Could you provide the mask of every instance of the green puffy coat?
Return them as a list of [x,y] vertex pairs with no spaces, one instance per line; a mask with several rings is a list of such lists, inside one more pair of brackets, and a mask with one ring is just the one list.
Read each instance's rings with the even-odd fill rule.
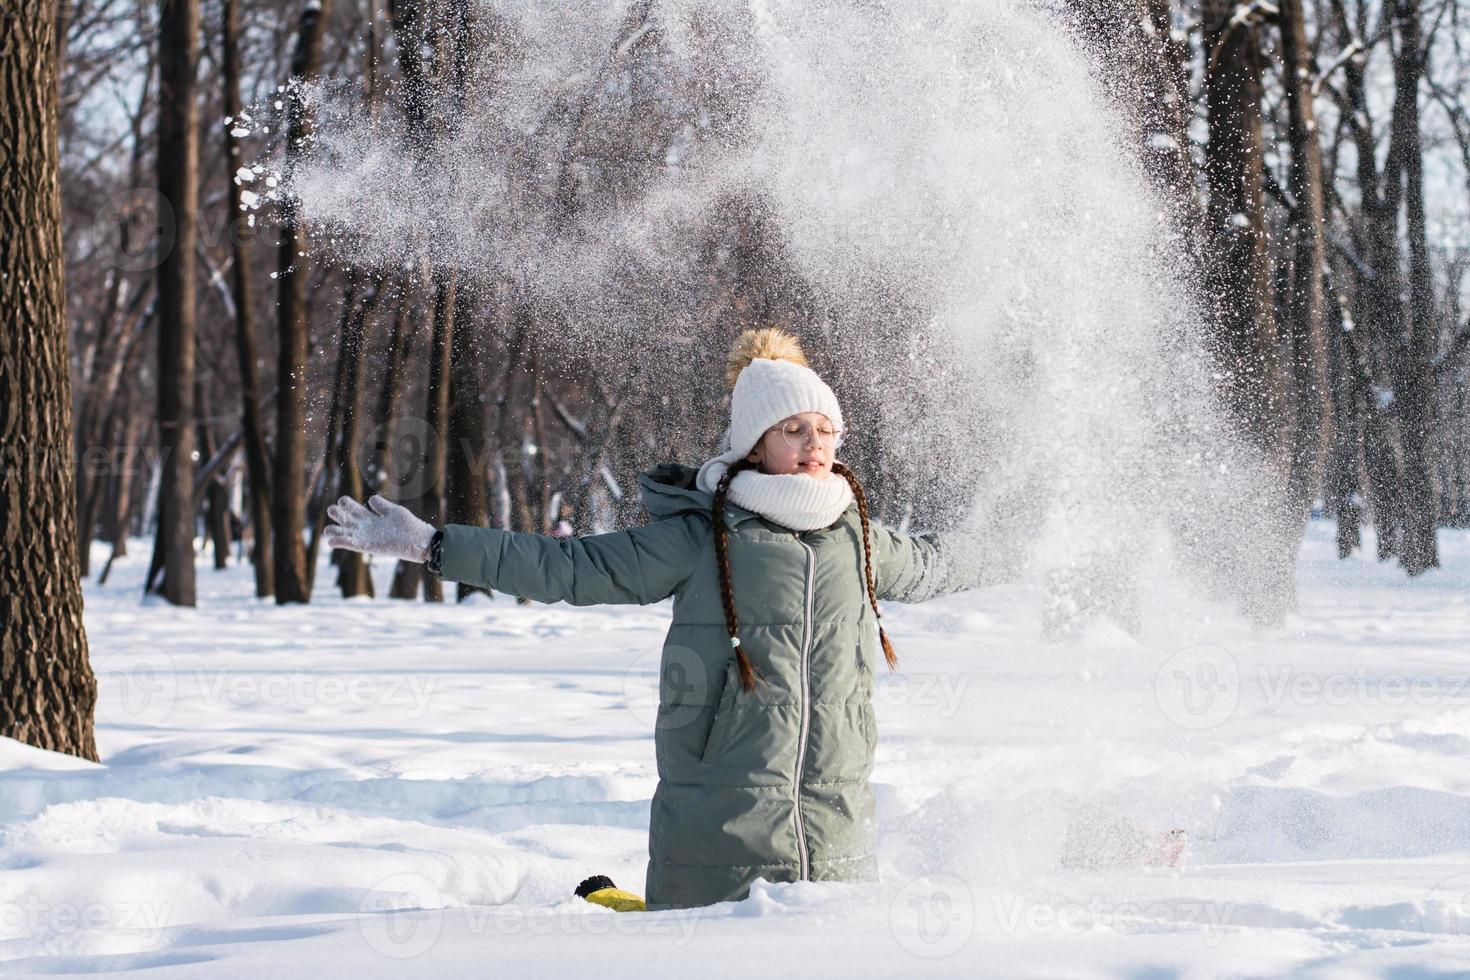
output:
[[[674,596],[673,619],[663,647],[655,744],[659,780],[651,805],[646,900],[650,909],[698,906],[745,897],[752,880],[874,880],[874,798],[868,784],[876,742],[873,669],[882,662],[875,620],[864,589],[860,519],[855,503],[829,528],[797,533],[729,503],[726,508],[731,576],[742,644],[762,680],[753,692],[742,691],[725,624],[711,530],[713,496],[694,487],[695,468],[663,463],[638,477],[651,524],[615,533],[564,539],[452,524],[444,529],[441,577],[548,602],[563,600],[574,604],[653,603]],[[879,599],[918,601],[978,582],[950,566],[937,537],[904,535],[871,523],[873,570]]]

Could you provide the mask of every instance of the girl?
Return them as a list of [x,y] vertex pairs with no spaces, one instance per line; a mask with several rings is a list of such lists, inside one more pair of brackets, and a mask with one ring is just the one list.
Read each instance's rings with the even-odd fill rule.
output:
[[918,601],[982,582],[938,537],[900,534],[872,523],[858,478],[834,457],[845,430],[836,394],[810,369],[794,337],[769,329],[743,333],[728,356],[727,377],[733,387],[727,451],[697,468],[661,463],[638,477],[651,524],[626,531],[566,539],[454,524],[438,531],[379,495],[364,506],[345,496],[329,509],[328,546],[423,562],[441,577],[547,602],[647,604],[674,596],[673,619],[663,648],[655,745],[659,780],[651,805],[646,897],[648,909],[691,907],[744,898],[753,880],[876,880],[872,793],[868,784],[875,747],[872,662],[879,646],[891,670],[898,660],[880,622],[879,600]]

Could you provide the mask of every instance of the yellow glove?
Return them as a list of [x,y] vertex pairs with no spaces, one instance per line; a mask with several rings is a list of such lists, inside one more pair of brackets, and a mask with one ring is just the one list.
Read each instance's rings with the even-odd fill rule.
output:
[[617,888],[609,877],[603,874],[585,879],[577,888],[575,894],[590,902],[610,908],[617,912],[646,911],[644,899],[629,892]]

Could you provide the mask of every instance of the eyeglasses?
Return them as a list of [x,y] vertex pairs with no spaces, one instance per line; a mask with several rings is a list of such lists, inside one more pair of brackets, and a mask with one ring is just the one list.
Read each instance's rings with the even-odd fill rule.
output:
[[847,434],[847,430],[838,428],[828,421],[817,422],[815,426],[796,420],[788,420],[765,431],[779,433],[788,447],[799,450],[809,445],[814,441],[823,448],[831,449],[839,445]]

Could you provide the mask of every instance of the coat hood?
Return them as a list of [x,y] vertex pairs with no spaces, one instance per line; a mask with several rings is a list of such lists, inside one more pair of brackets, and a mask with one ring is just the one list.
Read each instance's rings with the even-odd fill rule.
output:
[[[683,464],[667,462],[655,465],[639,474],[638,479],[644,508],[653,520],[661,520],[687,513],[702,513],[708,515],[713,511],[714,495],[696,487],[697,468]],[[759,518],[759,515],[727,501],[725,506],[726,524],[732,528],[743,521]]]

